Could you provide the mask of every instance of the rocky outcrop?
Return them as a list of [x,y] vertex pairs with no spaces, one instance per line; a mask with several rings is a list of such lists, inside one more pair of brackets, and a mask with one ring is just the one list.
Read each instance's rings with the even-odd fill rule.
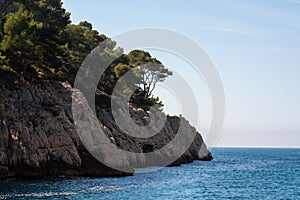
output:
[[[47,81],[39,82],[22,82],[11,88],[6,85],[0,79],[0,177],[29,177],[54,175],[97,176],[121,176],[133,174],[133,169],[129,163],[135,162],[135,166],[146,167],[151,165],[151,160],[142,160],[138,158],[134,161],[129,161],[124,158],[120,160],[121,164],[128,165],[132,172],[123,172],[107,167],[93,157],[83,145],[77,133],[74,123],[71,110],[71,99],[72,89],[68,83],[63,83]],[[177,131],[179,123],[181,119],[177,117],[168,117],[166,125],[159,134],[148,139],[141,139],[130,137],[123,133],[115,123],[110,110],[106,108],[98,108],[97,111],[101,126],[105,128],[105,132],[118,147],[129,151],[146,153],[160,148],[168,143],[173,138]],[[170,165],[177,165],[190,162],[194,160],[212,160],[211,154],[206,150],[199,151],[203,141],[201,135],[197,134],[192,144],[184,154]],[[141,124],[146,124],[148,113],[142,110],[132,108],[131,112],[134,119]],[[184,120],[186,136],[197,131]]]

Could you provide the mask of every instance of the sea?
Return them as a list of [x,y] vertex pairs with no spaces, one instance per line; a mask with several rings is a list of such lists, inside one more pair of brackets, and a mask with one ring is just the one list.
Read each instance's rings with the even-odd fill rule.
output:
[[62,177],[53,178],[49,177],[41,179],[29,180],[24,180],[12,179],[0,181],[0,199],[91,199],[134,199],[138,200],[165,199],[273,199],[300,199],[300,149],[234,148],[212,148],[212,153],[215,159],[210,162],[197,161],[177,167],[168,167],[145,173],[137,173],[133,176],[118,178],[107,178],[79,177],[70,178]]

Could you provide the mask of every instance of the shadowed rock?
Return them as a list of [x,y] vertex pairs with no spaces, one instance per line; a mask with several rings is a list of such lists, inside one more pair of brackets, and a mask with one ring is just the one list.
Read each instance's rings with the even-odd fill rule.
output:
[[[77,133],[73,120],[71,108],[72,99],[71,101],[72,87],[67,83],[61,83],[49,81],[45,81],[38,83],[32,83],[26,82],[13,89],[8,89],[4,84],[0,84],[0,178],[15,177],[55,176],[59,175],[76,176],[118,176],[131,175],[134,171],[133,167],[144,167],[158,165],[150,160],[145,160],[142,156],[132,160],[127,160],[133,158],[122,158],[117,163],[123,165],[132,172],[121,172],[110,168],[104,165],[92,156],[83,145]],[[146,153],[154,151],[168,144],[177,133],[181,118],[175,117],[167,117],[167,121],[160,133],[150,138],[144,139],[131,137],[121,131],[113,119],[110,109],[101,107],[97,111],[98,118],[105,133],[110,139],[111,143],[121,148],[131,152],[142,153]],[[196,131],[186,120],[182,119],[185,126],[184,132],[188,136],[196,133],[196,136],[192,144],[184,154],[170,165],[177,165],[190,162],[194,160],[211,160],[212,156],[206,148],[202,138]],[[133,119],[140,125],[145,125],[149,117],[147,112],[132,107],[131,114]],[[205,147],[200,150],[202,143]],[[163,158],[167,155],[160,155]]]

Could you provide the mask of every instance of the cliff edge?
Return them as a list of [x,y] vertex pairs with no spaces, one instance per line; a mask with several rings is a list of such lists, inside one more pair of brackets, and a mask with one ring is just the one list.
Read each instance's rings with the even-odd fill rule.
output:
[[[63,83],[55,81],[43,81],[31,82],[21,81],[15,84],[9,85],[0,78],[0,178],[19,177],[56,176],[64,175],[69,176],[118,176],[131,175],[134,171],[133,167],[131,173],[118,171],[110,168],[104,165],[93,157],[83,145],[77,133],[73,120],[71,107],[72,101],[71,97],[72,93],[72,88],[67,82]],[[120,130],[116,124],[109,108],[104,108],[100,106],[97,110],[98,117],[101,125],[107,130],[106,133],[117,146],[129,151],[140,152],[147,152],[156,150],[167,144],[175,135],[179,126],[180,120],[184,120],[185,128],[185,133],[187,136],[197,131],[187,121],[178,117],[172,117],[168,116],[166,124],[159,134],[149,139],[141,139],[129,137]],[[185,153],[170,165],[178,165],[191,162],[194,160],[212,160],[212,156],[207,149],[200,151],[200,147],[204,143],[201,135],[197,133],[194,141]],[[147,119],[148,113],[141,109],[135,108],[131,108],[131,114],[138,124],[148,124]],[[137,160],[129,162],[135,162],[135,166],[146,167],[151,165],[151,160]],[[124,162],[124,165],[128,165],[129,161],[124,158],[120,158],[120,162]]]

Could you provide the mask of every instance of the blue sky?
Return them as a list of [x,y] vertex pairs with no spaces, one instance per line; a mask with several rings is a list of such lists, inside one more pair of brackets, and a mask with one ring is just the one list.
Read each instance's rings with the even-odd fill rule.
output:
[[[291,147],[300,146],[300,32],[300,0],[213,0],[167,1],[156,0],[144,2],[135,0],[127,1],[118,1],[114,0],[106,1],[91,0],[83,1],[64,0],[64,7],[71,12],[72,22],[77,23],[84,20],[90,21],[98,31],[112,37],[126,31],[139,28],[154,27],[169,29],[179,32],[191,38],[203,47],[215,64],[223,79],[227,100],[227,107],[226,120],[222,137],[219,142],[218,146],[230,146]],[[199,86],[198,80],[191,84],[202,89],[204,93],[198,95],[203,102],[202,126],[198,130],[203,130],[208,126],[210,117],[209,100],[205,87]],[[171,55],[156,51],[150,52],[168,66],[179,69],[186,68],[188,64]],[[163,100],[167,106],[166,110],[171,113],[176,113],[178,109],[171,97],[166,96]],[[163,95],[163,91],[157,91],[157,95]]]

